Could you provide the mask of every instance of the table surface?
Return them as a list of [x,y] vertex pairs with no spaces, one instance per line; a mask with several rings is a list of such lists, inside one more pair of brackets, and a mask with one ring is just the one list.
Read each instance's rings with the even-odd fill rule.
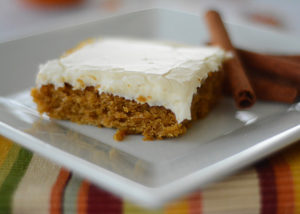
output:
[[82,179],[74,174],[23,148],[11,141],[5,138],[0,136],[0,214],[19,213],[71,213],[86,214],[103,212],[116,214],[121,213],[195,213],[269,213],[299,213],[300,209],[300,140],[288,148],[263,161],[234,175],[203,190],[199,190],[187,196],[168,204],[157,210],[145,210],[131,203],[125,199],[118,198],[98,188],[88,181]]

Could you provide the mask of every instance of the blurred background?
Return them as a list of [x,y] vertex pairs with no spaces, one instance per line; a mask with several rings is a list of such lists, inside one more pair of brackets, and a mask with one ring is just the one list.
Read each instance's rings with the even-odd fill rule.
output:
[[0,42],[22,37],[28,35],[51,30],[81,23],[83,23],[114,15],[152,8],[163,8],[197,14],[203,14],[205,10],[213,8],[221,11],[224,17],[225,21],[238,24],[270,28],[281,31],[300,36],[300,0],[203,0],[109,0],[0,0]]

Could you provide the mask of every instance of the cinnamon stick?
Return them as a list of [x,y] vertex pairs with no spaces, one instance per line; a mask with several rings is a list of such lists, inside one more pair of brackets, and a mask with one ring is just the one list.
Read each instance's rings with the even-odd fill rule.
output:
[[239,52],[238,52],[246,65],[252,68],[260,70],[260,71],[275,75],[282,78],[286,79],[297,84],[300,84],[300,64],[295,62],[291,62],[290,60],[285,59],[269,55],[256,53],[254,52],[243,50],[239,50]]
[[234,57],[228,60],[224,64],[224,69],[230,90],[234,97],[237,108],[246,108],[250,107],[255,103],[256,97],[253,89],[245,73],[245,71],[241,63],[237,52],[233,46],[220,16],[216,11],[208,11],[205,16],[207,25],[210,33],[211,39],[212,44],[219,46],[227,51],[231,51]]
[[300,64],[300,55],[272,55],[272,56],[283,59],[289,60],[293,62],[298,63]]
[[[283,55],[285,54],[263,54],[266,55],[275,57],[279,59],[284,59],[288,60],[292,62],[299,63],[300,65],[300,55],[293,55],[289,54]],[[240,56],[244,53],[248,51],[249,52],[255,52],[253,51],[249,51],[244,49],[238,48],[235,49],[238,51],[238,52]],[[209,42],[206,43],[209,45],[211,45],[211,43]]]
[[296,87],[290,86],[292,85],[282,83],[273,79],[272,79],[257,75],[250,75],[250,79],[253,87],[257,95],[257,98],[262,100],[278,102],[290,103],[294,103],[296,100],[298,95],[298,91]]

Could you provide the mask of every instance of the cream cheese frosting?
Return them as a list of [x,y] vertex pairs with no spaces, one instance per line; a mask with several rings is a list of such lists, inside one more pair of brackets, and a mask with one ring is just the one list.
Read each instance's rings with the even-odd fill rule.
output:
[[64,83],[69,83],[75,89],[83,89],[88,86],[94,86],[98,89],[99,93],[107,93],[119,96],[142,103],[140,97],[145,98],[147,103],[151,106],[163,106],[171,111],[175,114],[178,124],[186,119],[191,120],[191,104],[193,96],[197,89],[207,77],[209,72],[214,72],[218,71],[226,57],[226,53],[222,50],[216,47],[199,47],[181,46],[158,42],[128,39],[112,38],[103,39],[103,38],[94,41],[88,44],[68,55],[59,59],[52,60],[40,66],[36,81],[38,87],[47,84],[53,84],[56,88],[64,86]]

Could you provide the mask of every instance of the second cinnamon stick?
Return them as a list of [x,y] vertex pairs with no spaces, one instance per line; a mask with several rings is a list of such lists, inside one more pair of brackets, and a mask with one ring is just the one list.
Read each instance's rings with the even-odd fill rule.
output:
[[257,98],[263,100],[276,102],[293,103],[297,100],[298,92],[297,88],[287,84],[280,83],[279,81],[261,76],[255,75],[250,75],[250,79],[252,83],[254,89],[257,95]]
[[292,62],[300,64],[300,55],[273,55],[271,56],[275,57],[288,60]]
[[251,68],[260,70],[270,74],[276,75],[277,76],[288,80],[297,84],[300,84],[300,64],[292,61],[274,56],[256,53],[254,52],[243,50],[239,50],[239,53],[245,64]]

